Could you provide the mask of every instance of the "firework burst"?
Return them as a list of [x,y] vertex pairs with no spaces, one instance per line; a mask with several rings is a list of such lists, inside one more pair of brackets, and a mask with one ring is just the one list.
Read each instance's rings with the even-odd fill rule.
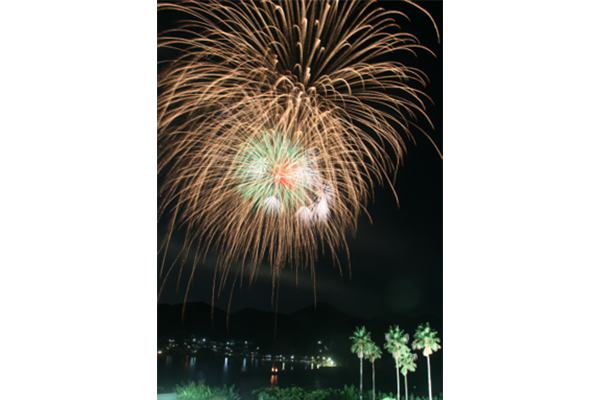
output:
[[296,209],[307,205],[320,182],[315,158],[310,151],[303,151],[300,145],[287,140],[283,134],[275,131],[267,131],[254,140],[249,140],[247,144],[241,147],[240,155],[235,156],[233,170],[238,172],[238,181],[235,185],[244,199],[253,203],[255,207],[266,206],[272,210],[282,212]]
[[[287,265],[296,268],[309,267],[313,272],[319,248],[329,249],[335,260],[337,252],[348,252],[344,234],[355,230],[358,217],[363,211],[375,184],[391,183],[390,175],[398,168],[417,116],[430,123],[424,111],[426,96],[419,88],[424,87],[426,78],[421,71],[385,57],[392,52],[399,54],[425,50],[414,36],[401,30],[394,20],[394,12],[375,7],[373,1],[264,1],[163,3],[158,8],[185,13],[189,18],[180,28],[159,37],[159,47],[176,49],[182,55],[158,76],[158,174],[161,179],[158,216],[169,220],[166,240],[160,250],[166,254],[172,235],[178,226],[184,226],[186,234],[181,256],[184,260],[192,250],[204,257],[211,249],[219,255],[220,289],[234,262],[249,270],[250,280],[255,279],[257,266],[266,261],[272,266],[274,286],[281,268]],[[194,257],[194,269],[199,259]]]

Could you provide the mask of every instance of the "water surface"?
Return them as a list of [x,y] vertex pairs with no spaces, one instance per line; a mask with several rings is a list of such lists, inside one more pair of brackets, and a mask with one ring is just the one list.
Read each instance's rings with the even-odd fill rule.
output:
[[[205,380],[205,384],[212,386],[235,385],[244,399],[248,398],[253,390],[266,387],[288,387],[293,385],[306,388],[342,388],[346,385],[355,385],[358,389],[360,377],[359,368],[333,367],[325,367],[317,368],[316,364],[297,362],[281,362],[263,361],[249,357],[217,357],[210,359],[188,356],[160,354],[157,361],[157,377],[158,385],[169,391],[175,391],[175,385],[183,382]],[[396,393],[396,376],[394,368],[376,368],[376,391]],[[427,395],[427,373],[425,369],[419,373],[412,373],[408,374],[409,386],[409,393]],[[371,389],[372,370],[369,362],[364,362],[363,383],[365,391]],[[404,378],[401,374],[401,393],[404,394]],[[434,395],[442,390],[435,390],[436,383],[434,379]],[[278,369],[278,373],[272,373],[273,366]]]

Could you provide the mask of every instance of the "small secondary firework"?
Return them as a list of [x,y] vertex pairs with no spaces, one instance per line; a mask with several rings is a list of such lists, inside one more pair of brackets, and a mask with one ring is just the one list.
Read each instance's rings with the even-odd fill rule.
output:
[[[358,216],[363,212],[375,184],[389,183],[391,173],[397,169],[418,115],[430,124],[424,109],[425,95],[422,91],[426,78],[422,72],[399,61],[404,54],[427,49],[419,44],[416,37],[400,29],[394,17],[403,14],[378,8],[374,1],[251,0],[247,1],[191,1],[179,3],[159,3],[159,10],[177,11],[187,16],[182,26],[159,37],[159,47],[175,49],[182,55],[163,70],[158,79],[158,171],[160,183],[159,217],[169,220],[166,239],[159,251],[166,253],[174,231],[180,226],[185,227],[182,259],[193,251],[204,257],[212,249],[219,257],[217,271],[221,288],[233,264],[241,266],[236,273],[246,270],[253,281],[259,264],[267,263],[272,267],[274,287],[282,267],[309,267],[313,272],[319,248],[329,249],[337,262],[337,252],[348,252],[344,234],[355,230]],[[195,256],[194,269],[201,258]]]

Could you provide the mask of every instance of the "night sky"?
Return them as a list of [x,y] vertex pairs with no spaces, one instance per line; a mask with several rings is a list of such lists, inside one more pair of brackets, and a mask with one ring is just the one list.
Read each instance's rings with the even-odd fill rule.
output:
[[[316,301],[329,303],[352,316],[371,317],[388,312],[396,312],[412,316],[431,314],[442,317],[443,238],[442,233],[442,160],[428,139],[418,131],[413,133],[415,141],[408,144],[408,150],[397,176],[395,187],[399,201],[398,205],[390,187],[378,187],[367,208],[372,220],[372,225],[366,214],[360,217],[355,238],[348,232],[347,237],[350,250],[350,265],[341,253],[342,272],[333,264],[329,255],[321,256],[316,266]],[[428,75],[430,82],[425,91],[434,101],[425,105],[436,129],[429,128],[421,121],[421,125],[443,151],[442,102],[443,30],[441,1],[418,3],[430,12],[437,23],[442,39],[438,45],[434,28],[426,15],[417,9],[399,2],[379,2],[387,9],[396,9],[406,12],[412,20],[400,19],[401,28],[416,35],[423,44],[435,52],[437,59],[422,50],[416,58],[406,54],[399,55],[406,64],[420,68]],[[281,275],[278,312],[290,313],[314,303],[314,294],[310,271],[299,271],[296,284],[296,272],[288,267]],[[271,303],[271,278],[269,265],[261,265],[258,281],[251,286],[246,282],[234,289],[231,304],[231,312],[250,307],[265,310],[273,310]],[[211,301],[215,255],[197,267],[187,301]],[[178,269],[173,271],[166,281],[159,303],[177,304],[182,302],[191,269],[191,263],[183,269],[179,290],[176,290]],[[226,310],[228,304],[231,284],[215,300],[215,306]],[[158,31],[172,24],[171,16],[165,13],[158,13]],[[162,239],[163,225],[159,222],[158,240]],[[170,55],[159,52],[159,59]]]

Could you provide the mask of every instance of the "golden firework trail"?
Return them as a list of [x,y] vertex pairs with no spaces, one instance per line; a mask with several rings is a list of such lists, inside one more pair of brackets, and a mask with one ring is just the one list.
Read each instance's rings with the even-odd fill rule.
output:
[[[261,262],[271,265],[274,289],[282,267],[310,268],[313,277],[319,249],[328,249],[341,268],[337,252],[349,253],[344,234],[355,231],[358,217],[363,211],[375,185],[390,183],[400,163],[418,117],[431,124],[425,112],[425,74],[400,62],[402,55],[425,49],[414,35],[401,30],[394,17],[406,15],[378,7],[375,1],[256,0],[252,1],[193,1],[159,4],[157,9],[182,12],[186,21],[175,30],[161,34],[157,46],[176,50],[182,55],[160,72],[157,117],[159,194],[158,217],[169,221],[166,239],[158,251],[166,253],[177,226],[185,227],[185,237],[180,256],[182,263],[192,253],[194,269],[210,250],[219,255],[214,284],[220,292],[233,264],[240,265],[236,278],[245,270],[253,282]],[[173,268],[175,264],[167,268],[162,285]]]

